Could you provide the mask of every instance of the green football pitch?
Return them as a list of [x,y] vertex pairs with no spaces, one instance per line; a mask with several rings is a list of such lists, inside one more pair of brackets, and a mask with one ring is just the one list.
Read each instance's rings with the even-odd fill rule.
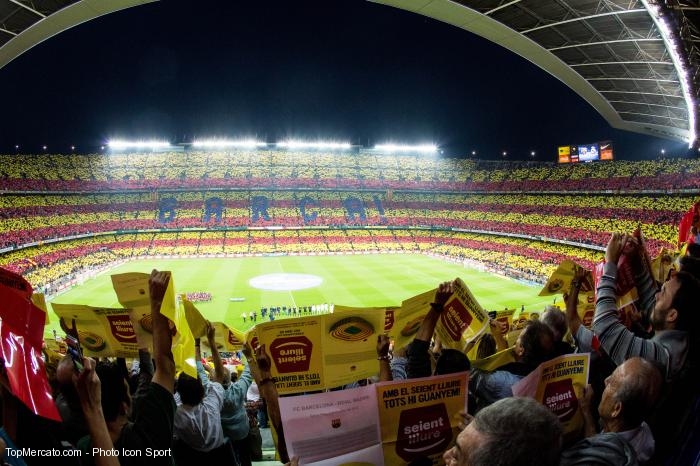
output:
[[[81,304],[104,307],[120,307],[113,290],[110,278],[111,274],[131,272],[149,273],[153,268],[172,271],[176,293],[209,292],[212,296],[212,301],[195,303],[204,316],[211,321],[221,321],[240,330],[246,330],[253,325],[248,318],[244,324],[241,314],[256,310],[261,323],[259,308],[275,306],[303,306],[326,303],[357,307],[396,306],[406,299],[434,288],[441,282],[459,277],[467,284],[481,305],[488,310],[511,308],[520,309],[523,304],[526,310],[541,310],[552,301],[552,297],[537,297],[540,287],[532,287],[503,277],[482,272],[432,257],[416,254],[378,254],[373,255],[315,256],[281,256],[242,258],[216,258],[153,260],[135,260],[116,267],[71,289],[55,298],[53,302],[68,304]],[[58,329],[58,320],[53,314],[48,329]]]

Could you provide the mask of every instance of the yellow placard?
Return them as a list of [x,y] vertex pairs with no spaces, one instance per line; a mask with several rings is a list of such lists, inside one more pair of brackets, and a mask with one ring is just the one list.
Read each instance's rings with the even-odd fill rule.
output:
[[[215,342],[219,351],[235,352],[241,350],[246,340],[246,337],[244,333],[235,329],[228,327],[224,322],[213,322],[211,323],[215,330]],[[201,341],[202,347],[209,348],[208,340],[206,338]]]
[[580,293],[578,297],[577,312],[580,318],[582,323],[585,327],[590,329],[592,325],[593,319],[595,312],[595,294],[592,292],[588,293]]
[[192,333],[195,338],[201,338],[206,336],[206,321],[200,312],[192,302],[186,298],[186,294],[180,294],[181,300],[184,306],[185,315],[189,326]]
[[387,309],[387,319],[393,323],[388,331],[390,337],[394,342],[394,349],[403,348],[413,340],[430,308],[430,303],[434,300],[436,289],[425,292],[403,301],[400,308],[391,309]]
[[472,367],[487,372],[491,372],[504,365],[513,362],[515,362],[514,347],[510,347],[485,358],[472,361]]
[[590,353],[579,353],[561,356],[541,364],[538,368],[519,382],[513,388],[514,396],[531,396],[548,408],[557,415],[563,427],[565,436],[572,437],[580,433],[583,427],[583,417],[581,412],[579,400],[583,397],[583,391],[588,381]]
[[280,394],[294,393],[317,390],[325,388],[323,376],[322,335],[323,327],[320,315],[311,317],[294,318],[262,323],[255,327],[255,336],[252,341],[256,340],[261,344],[265,344],[272,361],[271,373],[277,380],[276,386]]
[[333,313],[321,316],[323,328],[322,339],[324,381],[326,388],[331,388],[345,385],[377,374],[379,369],[376,348],[378,335],[382,333],[385,327],[385,310],[372,308],[346,308],[340,309],[336,306]]
[[[171,274],[160,310],[161,314],[170,320],[174,326],[176,333],[173,337],[173,345],[172,349],[176,368],[184,371],[189,375],[197,377],[195,363],[194,338],[187,323],[183,304],[177,305],[174,290],[174,280]],[[151,311],[150,307],[149,274],[141,273],[126,273],[124,274],[115,274],[111,276],[114,289],[117,295],[118,300],[123,306],[132,308],[133,319],[140,323],[136,329],[137,333],[142,330],[148,333],[152,333],[152,322],[149,329]]]
[[128,309],[95,307],[84,305],[51,303],[55,313],[66,321],[67,325],[71,325],[72,320],[75,320],[78,335],[84,354],[91,357],[138,357],[139,344],[130,318]]
[[379,370],[376,354],[377,336],[382,333],[385,327],[385,317],[384,308],[354,308],[335,306],[334,313],[317,316],[310,316],[263,323],[256,326],[255,330],[259,344],[265,344],[273,361],[272,372],[277,379],[277,388],[280,393],[294,393],[339,387],[377,374]]
[[468,376],[466,372],[448,375],[376,384],[378,410],[383,451],[385,464],[394,466],[416,464],[424,460],[430,464],[443,464],[442,455],[452,444],[460,431],[459,427],[460,419],[459,412],[467,409]]
[[671,270],[677,270],[676,262],[680,252],[669,251],[664,248],[662,248],[657,257],[654,258],[651,262],[651,274],[656,281],[663,284],[669,277]]
[[454,286],[454,291],[452,295],[447,301],[437,323],[435,331],[444,347],[455,349],[462,351],[466,348],[470,342],[480,337],[489,328],[489,316],[477,301],[467,286],[461,279],[456,279]]
[[[549,296],[558,294],[562,294],[569,291],[571,283],[574,278],[576,270],[581,267],[571,260],[564,260],[551,275],[543,288],[537,296]],[[581,285],[581,292],[590,292],[594,290],[594,280],[591,272],[587,271],[585,278]]]

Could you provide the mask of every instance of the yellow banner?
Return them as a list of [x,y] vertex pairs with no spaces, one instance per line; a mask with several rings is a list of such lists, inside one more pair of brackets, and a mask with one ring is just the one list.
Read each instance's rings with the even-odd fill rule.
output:
[[519,312],[518,315],[513,317],[511,322],[511,326],[507,334],[507,341],[509,346],[513,346],[517,340],[518,337],[529,321],[534,320],[539,318],[539,312],[533,312],[525,311],[523,312]]
[[325,388],[323,377],[322,336],[323,327],[320,316],[286,319],[263,323],[256,326],[256,337],[251,339],[265,345],[272,360],[271,374],[277,379],[276,385],[279,393],[284,394],[318,390]]
[[514,347],[510,347],[510,348],[503,350],[485,358],[472,361],[472,368],[478,369],[489,372],[496,370],[497,368],[509,363],[515,362]]
[[186,294],[184,293],[180,295],[184,308],[186,318],[194,338],[202,338],[206,336],[206,321],[200,312],[193,303],[186,298]]
[[442,455],[453,443],[459,432],[460,417],[458,413],[467,409],[468,373],[459,373],[449,375],[375,384],[377,391],[377,401],[384,460],[386,465],[401,466],[412,464],[425,464],[444,465]]
[[[177,370],[182,370],[193,377],[197,377],[195,362],[194,338],[187,322],[183,305],[176,305],[176,301],[174,289],[174,279],[171,274],[166,292],[163,299],[160,312],[171,321],[174,333],[172,350]],[[128,273],[124,274],[115,274],[111,276],[114,289],[117,295],[118,300],[123,306],[132,308],[132,319],[138,322],[136,329],[137,333],[141,331],[152,334],[152,327],[149,286],[149,274],[141,273]],[[152,347],[152,340],[149,346]]]
[[664,283],[669,277],[671,270],[677,270],[676,260],[679,256],[679,252],[669,251],[664,248],[662,248],[658,256],[651,261],[651,273],[655,280],[660,283]]
[[[257,326],[249,329],[245,334],[244,342],[251,347],[251,351],[255,351],[255,350],[260,344],[257,331]],[[257,324],[260,325],[262,324]]]
[[[222,322],[213,322],[211,323],[215,330],[215,343],[220,351],[234,352],[241,350],[246,339],[245,333],[229,327]],[[210,350],[207,338],[202,338],[201,343],[202,347]]]
[[579,400],[583,397],[583,392],[588,380],[590,354],[586,353],[561,356],[541,364],[537,369],[513,386],[513,396],[528,396],[534,398],[555,413],[561,422],[566,436],[573,437],[583,429],[583,417],[581,412]]
[[287,319],[259,324],[255,328],[259,344],[265,344],[273,360],[272,373],[277,379],[277,389],[282,394],[334,388],[378,374],[379,367],[376,357],[376,347],[377,335],[382,332],[385,326],[385,313],[373,308],[352,308],[336,306],[333,314]]
[[403,301],[400,308],[387,309],[387,331],[390,337],[394,342],[394,349],[402,348],[409,344],[414,338],[429,309],[430,304],[434,299],[436,290],[433,289]]
[[[552,274],[538,296],[549,296],[558,294],[562,294],[569,291],[575,272],[580,266],[570,260],[564,260]],[[588,270],[581,286],[581,292],[589,292],[594,291],[594,282],[592,273]]]
[[461,279],[457,279],[454,288],[454,292],[445,304],[444,309],[440,315],[435,331],[444,347],[455,349],[463,351],[471,341],[481,336],[489,328],[489,318],[487,313],[480,305],[466,285]]
[[595,295],[594,291],[589,293],[580,293],[578,297],[577,312],[582,322],[585,327],[590,329],[592,324],[595,311]]
[[64,319],[68,327],[75,320],[79,338],[84,354],[91,357],[138,357],[139,343],[130,318],[128,309],[94,307],[85,305],[65,304],[52,303],[53,310],[59,317]]
[[385,327],[385,313],[373,308],[346,308],[340,309],[336,306],[333,313],[321,316],[323,329],[322,338],[324,382],[327,388],[342,386],[377,374],[379,367],[376,349],[378,335],[382,333]]

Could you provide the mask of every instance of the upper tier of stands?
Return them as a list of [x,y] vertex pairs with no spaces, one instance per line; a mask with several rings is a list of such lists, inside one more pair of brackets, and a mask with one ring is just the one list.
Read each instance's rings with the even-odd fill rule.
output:
[[462,159],[374,153],[370,151],[343,153],[233,150],[222,152],[183,152],[94,155],[0,155],[0,190],[56,191],[103,191],[107,190],[184,188],[188,189],[233,188],[328,188],[423,189],[447,191],[567,191],[700,189],[700,161],[684,159],[633,162],[621,161],[557,166],[552,163],[524,162],[488,162]]

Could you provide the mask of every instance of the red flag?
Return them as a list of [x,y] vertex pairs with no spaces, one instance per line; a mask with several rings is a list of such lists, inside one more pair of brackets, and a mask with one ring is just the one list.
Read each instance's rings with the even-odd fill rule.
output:
[[[26,282],[22,277],[0,268],[0,329],[0,345],[8,379],[12,393],[37,415],[61,422],[60,416],[53,402],[41,352],[45,314],[25,296],[27,289],[21,284]],[[31,287],[28,288],[29,296],[31,296]]]
[[21,276],[4,268],[0,268],[0,287],[6,287],[14,291],[27,299],[30,299],[33,293],[33,289],[30,283]]
[[679,224],[678,245],[688,242],[694,242],[689,240],[689,234],[695,219],[696,222],[698,217],[700,217],[700,202],[695,202],[688,211],[682,218]]

